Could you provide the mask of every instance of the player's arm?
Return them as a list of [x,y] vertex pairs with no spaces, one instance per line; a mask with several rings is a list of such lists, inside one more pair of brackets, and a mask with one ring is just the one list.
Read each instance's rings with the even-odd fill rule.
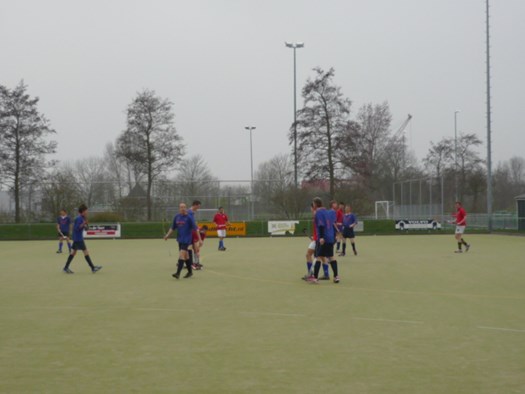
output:
[[165,240],[166,240],[170,237],[173,232],[173,230],[174,229],[170,228],[163,238]]

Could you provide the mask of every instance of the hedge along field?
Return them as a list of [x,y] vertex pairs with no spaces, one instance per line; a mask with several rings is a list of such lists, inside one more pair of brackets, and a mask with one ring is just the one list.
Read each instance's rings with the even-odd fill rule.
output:
[[[23,224],[0,224],[0,240],[49,240],[57,238],[56,225],[53,223],[25,223]],[[122,230],[122,238],[127,239],[139,239],[162,238],[172,222],[121,222]],[[401,234],[394,227],[394,220],[364,220],[364,232],[357,234],[370,235],[393,234]],[[269,236],[268,229],[268,221],[252,221],[246,222],[247,236],[255,237],[264,236]],[[303,229],[306,229],[306,234],[311,234],[312,230],[312,220],[300,220],[296,227],[296,236],[304,236]],[[431,230],[411,231],[405,234],[428,234],[451,233],[454,229],[451,227],[436,232]],[[484,230],[478,230],[468,229],[468,232],[484,232]],[[92,220],[92,224],[97,223]]]

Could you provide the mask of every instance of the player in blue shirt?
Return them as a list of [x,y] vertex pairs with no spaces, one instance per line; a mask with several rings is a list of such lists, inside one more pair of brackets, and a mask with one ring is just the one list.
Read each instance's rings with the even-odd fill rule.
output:
[[60,214],[57,220],[56,226],[59,239],[59,247],[56,253],[62,253],[63,242],[65,239],[70,253],[71,251],[71,247],[69,235],[70,231],[71,223],[71,218],[67,214],[66,209],[61,209]]
[[88,228],[88,222],[87,218],[88,210],[87,205],[83,204],[77,209],[79,214],[75,219],[73,226],[73,236],[72,234],[73,241],[72,250],[69,256],[63,271],[68,274],[73,274],[74,272],[69,269],[69,267],[78,250],[82,250],[86,261],[90,267],[93,273],[95,273],[101,269],[102,269],[102,266],[95,266],[90,258],[89,253],[85,244],[83,234],[84,230]]
[[177,239],[179,246],[179,256],[177,270],[172,276],[178,279],[185,264],[188,272],[183,278],[188,278],[192,276],[192,268],[188,251],[193,239],[193,231],[197,231],[197,227],[193,215],[189,214],[185,203],[179,203],[179,213],[174,218],[173,223],[167,234],[163,237],[166,241],[176,229],[177,233]]
[[[338,275],[338,271],[337,262],[334,258],[335,229],[335,211],[332,213],[324,208],[322,201],[318,196],[313,200],[316,210],[314,220],[318,238],[316,248],[317,255],[326,262],[328,261],[334,273],[334,283],[339,283],[340,279]],[[314,280],[310,281],[316,283],[322,263],[317,260],[314,267]]]
[[342,253],[338,256],[345,256],[346,248],[346,238],[350,239],[354,255],[358,255],[357,254],[355,243],[355,236],[354,229],[358,223],[357,218],[354,213],[352,213],[351,205],[347,205],[345,209],[345,214],[343,220],[343,246]]

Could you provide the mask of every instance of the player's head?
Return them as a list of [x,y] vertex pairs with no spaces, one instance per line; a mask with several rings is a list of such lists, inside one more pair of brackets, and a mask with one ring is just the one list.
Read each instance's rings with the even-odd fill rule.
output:
[[179,213],[184,214],[188,213],[187,212],[187,207],[185,203],[180,203],[179,206]]
[[218,210],[221,214],[224,213],[224,209],[222,206],[218,208]]
[[345,207],[345,211],[346,213],[350,213],[352,210],[350,205],[346,205]]
[[207,225],[203,225],[200,230],[200,232],[205,234],[208,230],[208,226]]
[[84,204],[81,204],[78,208],[78,213],[82,216],[86,216],[88,211],[88,207]]
[[329,205],[331,209],[336,210],[337,210],[338,206],[338,204],[336,200],[331,200]]
[[59,212],[60,216],[66,216],[67,214],[66,210],[65,209],[61,209]]
[[462,203],[460,201],[456,201],[455,204],[456,208],[458,209],[462,207]]
[[339,203],[339,209],[343,210],[345,207],[345,203],[341,201]]
[[315,209],[319,208],[323,206],[322,199],[319,197],[315,197],[313,200],[313,204],[315,208]]
[[191,207],[194,212],[196,212],[201,206],[201,202],[198,200],[194,200],[192,203],[192,207]]

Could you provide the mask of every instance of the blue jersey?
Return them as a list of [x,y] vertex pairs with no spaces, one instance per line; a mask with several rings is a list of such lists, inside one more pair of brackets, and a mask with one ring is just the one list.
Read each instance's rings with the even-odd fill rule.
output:
[[350,227],[354,224],[357,224],[357,218],[354,213],[348,213],[350,214],[345,214],[343,218],[343,227],[346,228],[352,228]]
[[69,233],[70,229],[71,219],[68,215],[64,217],[61,216],[57,218],[57,223],[59,226],[60,232],[65,233]]
[[79,242],[84,240],[83,236],[83,232],[85,227],[86,222],[83,216],[80,215],[75,218],[73,226],[73,233],[72,238],[74,242]]
[[315,223],[317,232],[318,239],[322,238],[328,243],[335,243],[335,230],[334,226],[335,220],[335,211],[332,210],[333,214],[326,210],[325,208],[321,207],[316,210],[314,218]]
[[192,232],[197,229],[195,221],[192,214],[188,214],[184,215],[179,213],[174,218],[172,226],[172,230],[177,230],[177,242],[185,244],[193,244]]

